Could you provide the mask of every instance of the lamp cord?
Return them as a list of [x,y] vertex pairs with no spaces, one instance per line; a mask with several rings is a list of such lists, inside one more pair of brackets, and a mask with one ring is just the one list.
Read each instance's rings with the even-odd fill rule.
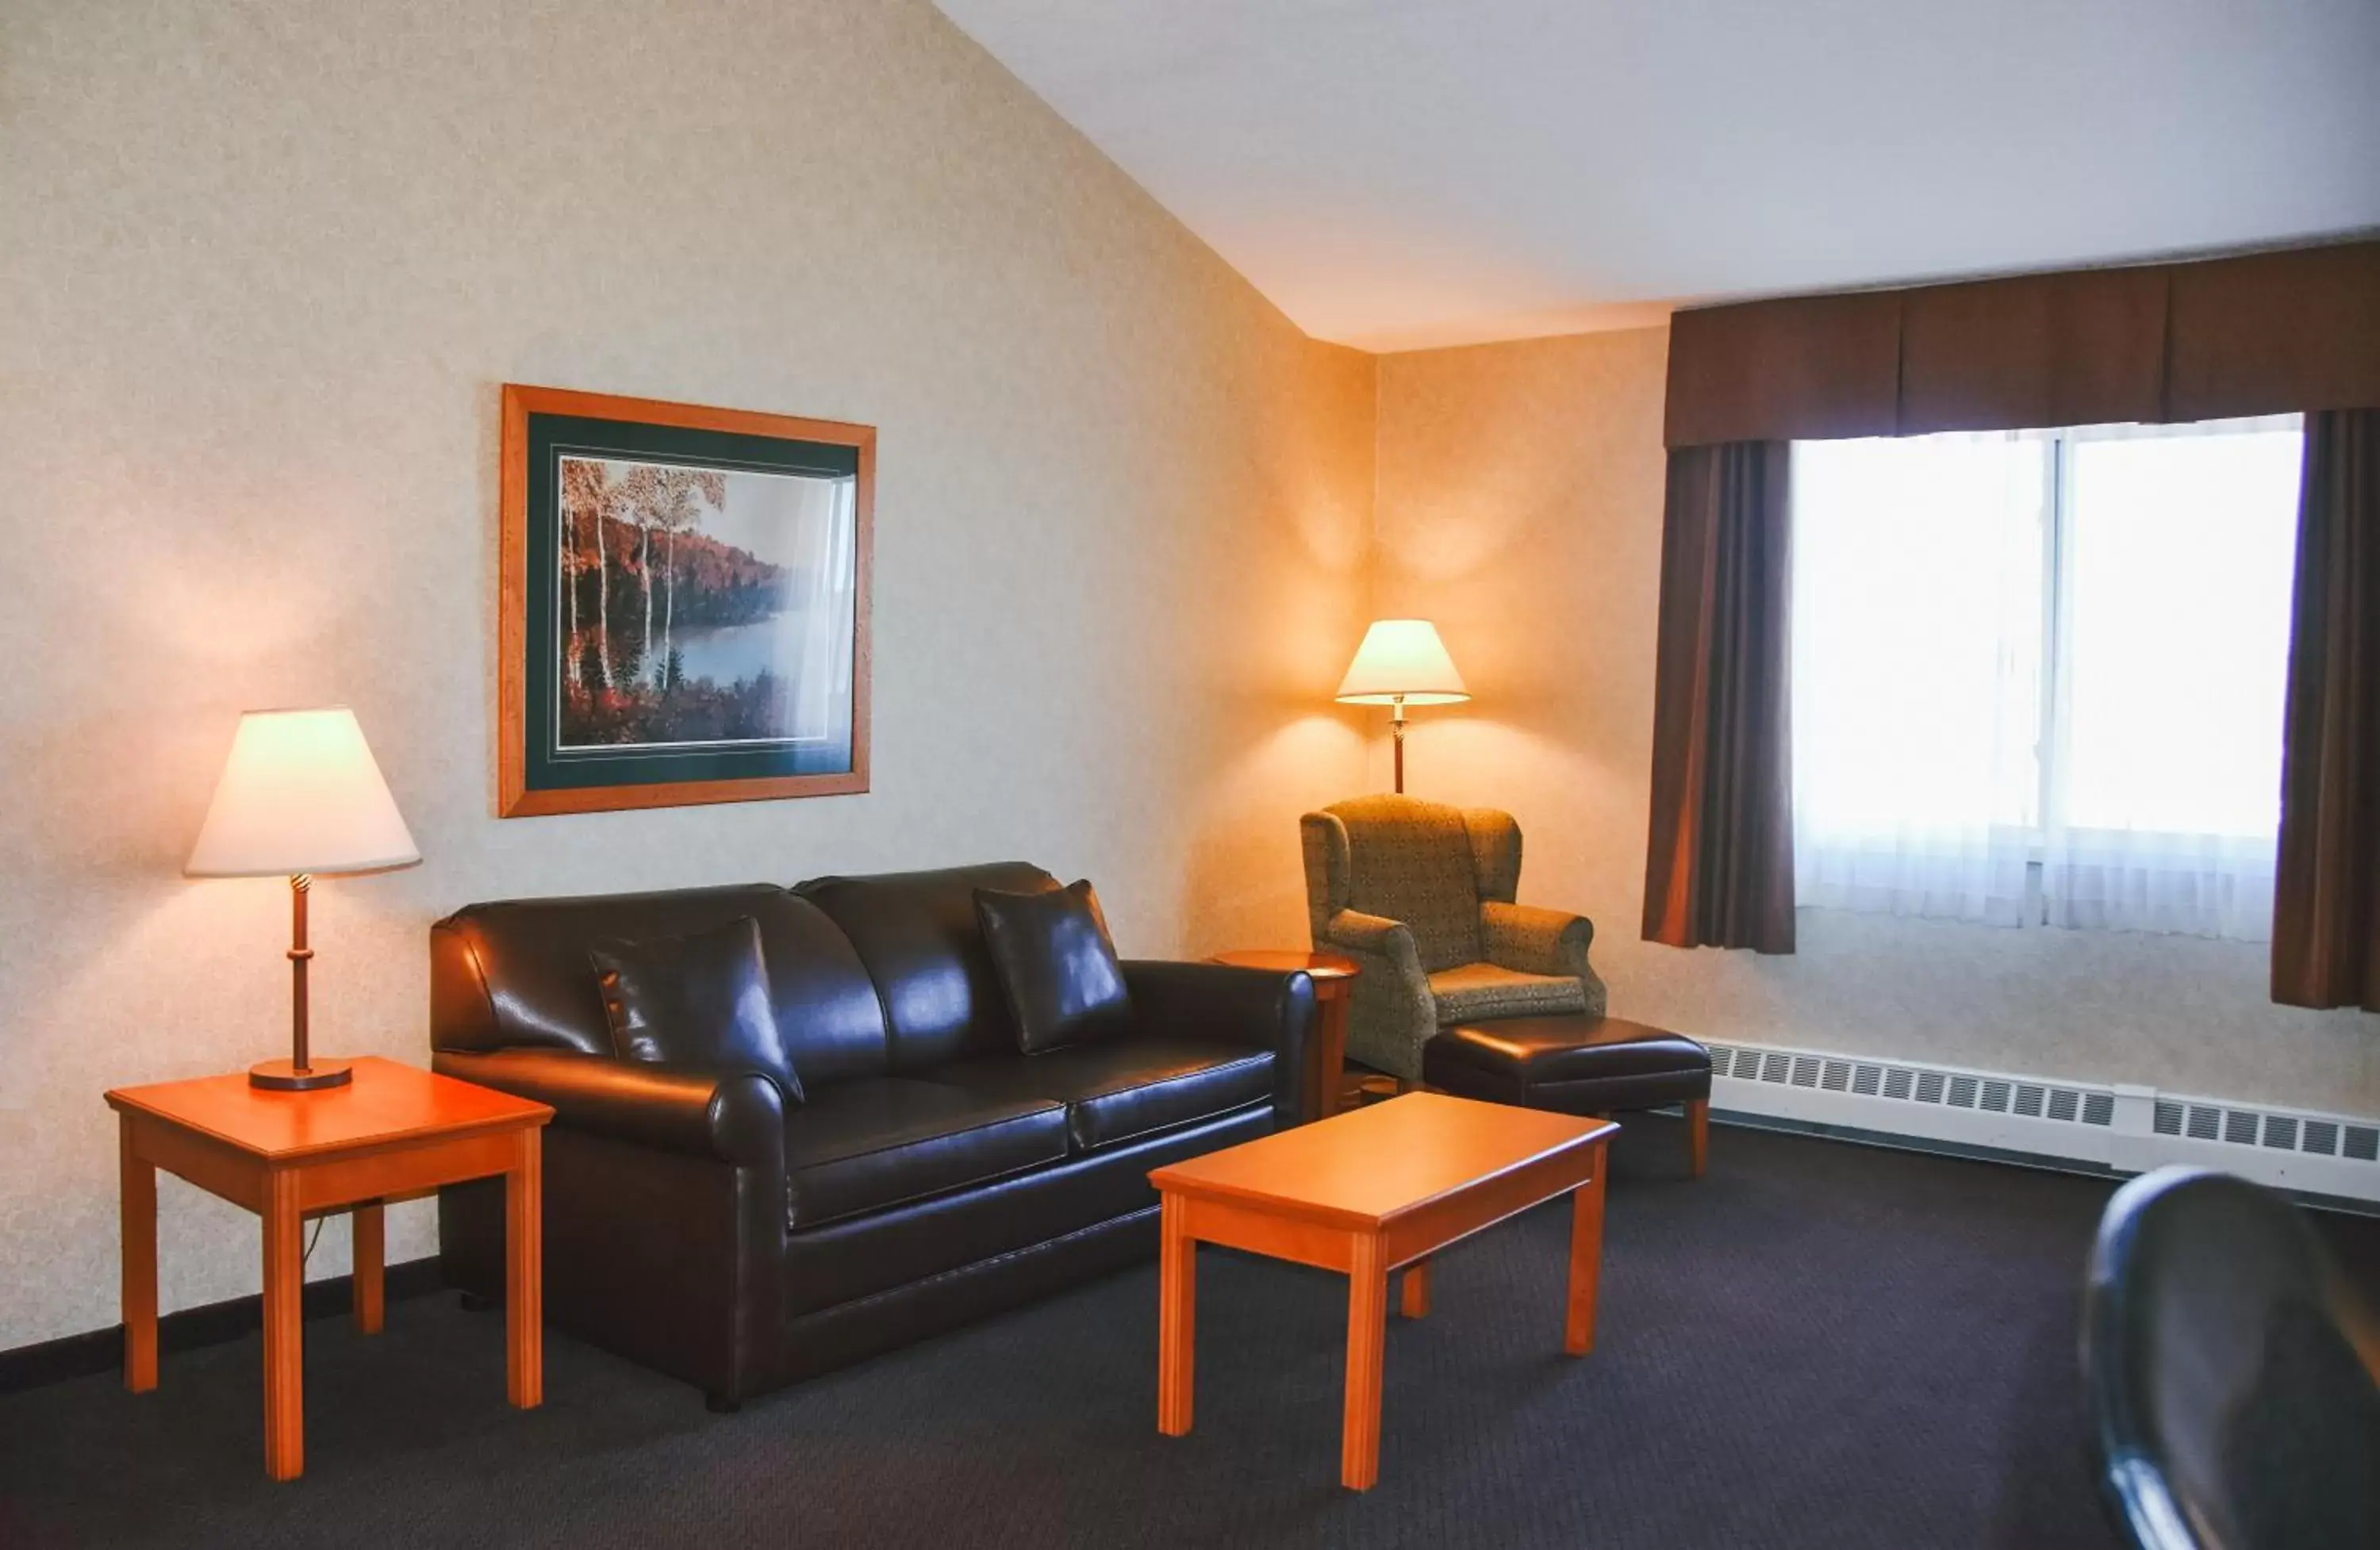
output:
[[318,1217],[307,1242],[301,1253],[301,1283],[305,1266],[321,1235],[326,1217]]

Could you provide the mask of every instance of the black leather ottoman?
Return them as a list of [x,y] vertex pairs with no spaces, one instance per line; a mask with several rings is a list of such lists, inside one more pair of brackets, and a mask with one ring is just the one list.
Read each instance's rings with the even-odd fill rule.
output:
[[1560,1014],[1500,1019],[1444,1029],[1423,1046],[1424,1084],[1455,1096],[1575,1114],[1599,1114],[1682,1103],[1688,1118],[1692,1172],[1699,1178],[1706,1169],[1711,1067],[1707,1049],[1686,1036],[1618,1018]]

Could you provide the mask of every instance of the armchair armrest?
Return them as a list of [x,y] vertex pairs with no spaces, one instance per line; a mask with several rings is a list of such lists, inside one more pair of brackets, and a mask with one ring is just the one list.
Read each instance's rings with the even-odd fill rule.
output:
[[1402,922],[1352,910],[1339,910],[1326,924],[1325,945],[1385,958],[1403,977],[1419,976],[1423,973],[1410,926]]
[[1422,1047],[1437,1029],[1436,1003],[1409,924],[1343,908],[1330,915],[1317,938],[1317,950],[1340,951],[1354,959],[1361,971],[1354,987],[1347,1037],[1347,1055],[1369,1066],[1410,1081],[1419,1081]]
[[757,1072],[721,1074],[552,1049],[516,1047],[489,1052],[437,1051],[432,1060],[435,1072],[548,1104],[555,1112],[555,1123],[657,1148],[712,1158],[736,1166],[773,1167],[782,1173],[783,1099],[775,1083]]
[[1304,1070],[1316,1008],[1311,979],[1302,972],[1281,974],[1215,963],[1133,959],[1121,964],[1135,1019],[1145,1031],[1162,1035],[1207,1038],[1275,1050],[1274,1108],[1279,1125],[1293,1125],[1301,1118]]
[[1592,978],[1587,956],[1595,931],[1591,920],[1567,912],[1491,901],[1481,905],[1482,947],[1489,963],[1523,973]]

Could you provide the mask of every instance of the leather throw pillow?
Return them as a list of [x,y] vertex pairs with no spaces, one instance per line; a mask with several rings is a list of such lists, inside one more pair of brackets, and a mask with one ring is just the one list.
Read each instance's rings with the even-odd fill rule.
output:
[[978,916],[1017,1029],[1021,1052],[1028,1055],[1061,1047],[1094,1042],[1130,1027],[1131,1011],[1120,964],[1091,884],[1086,878],[1062,890],[1022,894],[978,889],[974,895]]
[[594,942],[589,951],[616,1056],[625,1060],[721,1072],[759,1072],[778,1082],[789,1105],[802,1101],[803,1092],[775,1020],[767,970],[757,921],[744,915],[713,928],[679,937]]

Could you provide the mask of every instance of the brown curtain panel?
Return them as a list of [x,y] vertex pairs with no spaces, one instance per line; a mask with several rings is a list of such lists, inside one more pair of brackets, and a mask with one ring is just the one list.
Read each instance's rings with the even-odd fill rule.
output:
[[1651,816],[1643,937],[1680,947],[1708,945],[1787,954],[1794,948],[1793,871],[1790,773],[1790,442],[1763,441],[1677,448],[1669,454],[1658,651]]
[[2317,1008],[2354,1006],[2380,1012],[2380,408],[2311,413],[2307,415],[2287,710],[2272,975],[2275,1001]]

